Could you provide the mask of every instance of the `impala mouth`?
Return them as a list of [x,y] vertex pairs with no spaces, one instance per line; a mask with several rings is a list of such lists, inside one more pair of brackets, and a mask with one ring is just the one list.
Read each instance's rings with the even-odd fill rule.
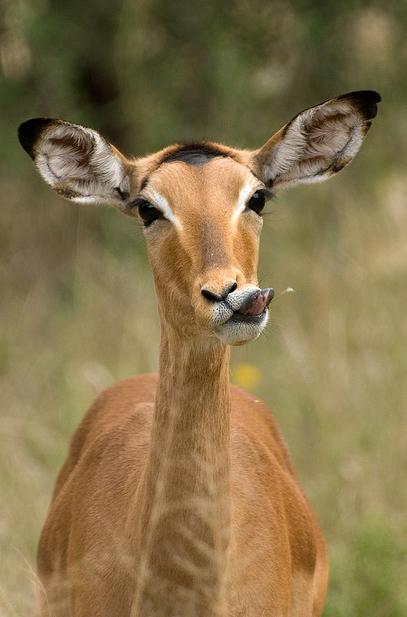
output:
[[234,312],[232,316],[228,319],[226,323],[230,323],[231,322],[235,323],[250,324],[254,324],[261,323],[268,311],[267,307],[260,313],[256,315],[245,315],[238,312]]
[[[258,337],[265,327],[268,320],[268,306],[274,296],[274,290],[270,288],[254,290],[244,301],[239,307],[233,307],[233,311],[227,319],[217,327],[215,331],[217,336],[224,342],[231,345],[239,345],[254,339]],[[231,302],[226,301],[230,310],[232,309]]]
[[235,311],[235,314],[245,318],[256,317],[260,316],[266,312],[267,308],[274,296],[274,289],[270,288],[266,288],[264,289],[259,289],[252,293],[243,303],[237,311]]
[[259,336],[264,329],[268,321],[268,309],[266,308],[261,314],[252,316],[248,315],[243,315],[236,312],[225,322],[214,330],[216,335],[223,343],[230,345],[240,345],[255,339]]

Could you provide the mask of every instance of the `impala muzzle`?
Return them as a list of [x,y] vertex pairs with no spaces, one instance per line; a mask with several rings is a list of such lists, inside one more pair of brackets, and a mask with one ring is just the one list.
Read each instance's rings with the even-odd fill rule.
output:
[[236,313],[246,316],[257,316],[263,313],[270,303],[274,296],[274,288],[265,288],[263,289],[255,290],[244,302],[240,308]]

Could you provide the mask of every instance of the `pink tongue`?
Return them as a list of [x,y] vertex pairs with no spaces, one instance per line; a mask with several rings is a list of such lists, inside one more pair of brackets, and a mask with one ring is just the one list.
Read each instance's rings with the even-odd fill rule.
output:
[[255,292],[250,296],[242,306],[238,312],[240,314],[247,316],[255,316],[259,315],[264,312],[266,308],[271,301],[274,295],[274,290],[270,288],[266,288]]

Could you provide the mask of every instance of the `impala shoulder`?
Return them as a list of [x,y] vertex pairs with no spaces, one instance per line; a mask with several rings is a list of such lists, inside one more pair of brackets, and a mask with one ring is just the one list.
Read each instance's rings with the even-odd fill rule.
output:
[[89,411],[95,412],[101,408],[109,408],[113,405],[122,409],[132,408],[139,403],[148,403],[154,401],[158,378],[157,374],[148,373],[129,377],[113,384],[101,392],[95,400]]
[[260,398],[241,389],[235,386],[231,386],[232,417],[231,415],[232,432],[244,439],[249,440],[263,446],[277,461],[287,471],[294,476],[294,472],[288,449],[278,428],[274,417],[270,409]]
[[95,440],[99,435],[112,433],[116,427],[125,425],[127,420],[139,416],[152,415],[157,381],[157,374],[144,374],[119,381],[101,392],[87,411],[71,440],[70,455],[72,462],[78,461],[86,443]]
[[243,421],[245,424],[248,420],[248,416],[258,418],[265,418],[266,423],[275,424],[274,418],[271,410],[261,398],[254,394],[248,392],[232,384],[231,389],[232,417],[236,417],[237,421]]

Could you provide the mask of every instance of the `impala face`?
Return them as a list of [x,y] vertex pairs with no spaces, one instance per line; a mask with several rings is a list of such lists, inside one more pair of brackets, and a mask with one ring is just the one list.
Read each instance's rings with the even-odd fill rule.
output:
[[246,166],[222,154],[200,155],[196,149],[198,163],[190,154],[162,163],[147,179],[134,204],[145,225],[145,235],[156,284],[162,318],[175,328],[189,335],[203,335],[216,336],[226,343],[237,344],[256,338],[267,324],[267,306],[272,298],[272,290],[259,290],[257,276],[259,240],[262,225],[261,211],[270,193],[265,186]]
[[320,182],[338,172],[353,159],[359,149],[376,113],[380,96],[374,91],[359,91],[337,97],[300,113],[274,135],[259,150],[243,151],[210,142],[172,146],[139,160],[129,160],[95,131],[59,120],[33,119],[21,125],[19,131],[20,142],[34,160],[41,175],[61,195],[77,203],[109,203],[130,216],[140,216],[144,224],[149,257],[153,268],[161,319],[184,336],[217,337],[226,344],[238,344],[257,338],[267,323],[269,304],[273,296],[272,288],[259,289],[257,277],[259,238],[262,225],[261,212],[271,193],[292,184]]

